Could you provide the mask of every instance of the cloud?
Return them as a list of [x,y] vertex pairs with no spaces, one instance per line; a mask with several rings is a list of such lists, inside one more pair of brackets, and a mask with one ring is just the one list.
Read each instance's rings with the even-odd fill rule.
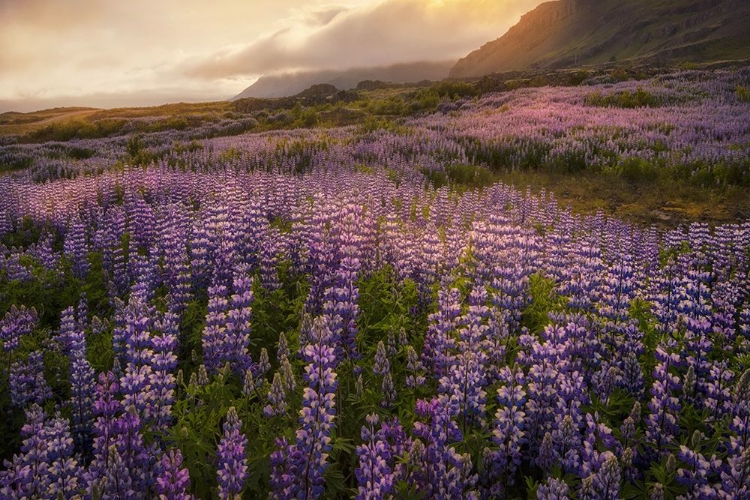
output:
[[[300,22],[257,39],[247,45],[220,50],[206,57],[189,59],[182,66],[183,73],[191,77],[209,79],[235,77],[243,75],[252,76],[277,72],[319,69],[345,69],[355,67],[377,66],[423,60],[445,60],[460,57],[484,43],[500,36],[525,13],[539,4],[539,0],[383,0],[378,2],[352,7],[344,7],[327,10],[313,10],[303,17],[307,22]],[[308,21],[317,20],[317,24]]]
[[236,94],[262,75],[294,71],[337,70],[423,61],[444,61],[460,57],[499,35],[542,0],[211,0],[119,0],[0,0],[0,98],[4,103],[59,98],[66,103],[74,96],[108,103],[121,94],[125,103],[146,94],[167,100],[203,95],[208,99],[222,99]]

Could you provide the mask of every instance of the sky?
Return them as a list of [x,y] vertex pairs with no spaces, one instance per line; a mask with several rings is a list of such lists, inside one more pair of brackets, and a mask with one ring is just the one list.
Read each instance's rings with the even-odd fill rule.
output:
[[356,68],[414,62],[456,60],[503,34],[541,0],[243,0],[0,0],[0,111],[28,111],[58,106],[84,105],[96,107],[151,105],[169,102],[222,100],[236,95],[262,75],[300,71]]

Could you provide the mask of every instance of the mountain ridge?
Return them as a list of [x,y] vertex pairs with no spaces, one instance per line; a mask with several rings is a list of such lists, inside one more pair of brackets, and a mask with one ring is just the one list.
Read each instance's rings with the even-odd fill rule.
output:
[[357,68],[345,70],[325,70],[264,76],[230,100],[234,100],[251,97],[256,98],[273,98],[294,96],[316,84],[328,84],[343,90],[355,89],[358,83],[366,80],[387,82],[399,84],[406,83],[413,83],[426,80],[439,81],[447,78],[451,69],[455,63],[455,59],[451,61],[423,62],[396,64],[388,66]]
[[738,0],[636,0],[625,2],[614,0],[556,0],[543,3],[523,16],[519,22],[498,39],[489,42],[458,61],[449,74],[453,78],[470,78],[498,72],[533,69],[557,69],[582,65],[593,65],[616,61],[633,61],[657,63],[730,59],[744,59],[750,57],[750,2]]

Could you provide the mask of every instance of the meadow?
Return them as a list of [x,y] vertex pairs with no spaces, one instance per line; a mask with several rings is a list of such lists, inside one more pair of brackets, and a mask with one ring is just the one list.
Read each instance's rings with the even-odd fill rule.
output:
[[320,102],[278,101],[187,105],[146,110],[77,110],[70,120],[12,117],[15,134],[0,138],[0,413],[1,498],[183,499],[234,498],[489,499],[750,498],[750,81],[750,67],[736,69],[675,71],[623,82],[609,74],[586,75],[559,86],[543,80],[505,83],[501,92],[466,83],[374,91]]

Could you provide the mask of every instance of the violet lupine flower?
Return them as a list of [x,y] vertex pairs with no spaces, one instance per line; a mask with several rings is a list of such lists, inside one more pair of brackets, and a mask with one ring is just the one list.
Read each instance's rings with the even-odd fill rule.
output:
[[47,456],[50,463],[48,471],[49,475],[49,485],[47,495],[51,498],[73,498],[79,495],[84,471],[73,456],[74,441],[70,434],[70,425],[68,420],[61,418],[59,414],[45,426],[44,432],[47,443]]
[[[262,348],[256,368],[257,368],[257,376],[261,378],[267,374],[271,367],[269,356],[266,348]],[[279,360],[280,364],[282,363],[281,357]]]
[[238,374],[242,374],[251,366],[252,362],[248,349],[250,338],[252,310],[251,305],[254,299],[252,290],[253,279],[238,275],[234,280],[233,288],[235,293],[230,298],[230,306],[226,314],[226,328],[223,339],[220,344],[219,355],[216,361],[222,365],[229,361],[232,370]]
[[20,346],[20,340],[23,336],[32,333],[38,322],[38,316],[36,310],[33,308],[28,309],[24,306],[17,307],[13,305],[0,322],[0,339],[3,343],[3,351],[7,353],[15,351]]
[[154,309],[140,295],[132,295],[125,311],[125,370],[120,381],[124,407],[134,406],[142,419],[151,419],[150,410],[150,401],[154,400],[150,384],[153,371],[152,364],[154,359],[151,337],[151,330],[153,326],[153,319],[156,315]]
[[64,355],[69,355],[75,351],[83,350],[85,355],[85,338],[82,331],[78,329],[78,324],[76,320],[73,307],[69,307],[61,312],[59,333],[57,338],[61,346],[61,350]]
[[187,493],[190,483],[189,471],[185,468],[182,468],[183,462],[183,458],[179,449],[171,449],[163,454],[158,466],[158,474],[154,486],[160,500],[192,500],[193,496]]
[[331,432],[334,426],[335,408],[336,374],[333,370],[336,360],[335,349],[331,347],[332,335],[325,315],[314,320],[311,333],[311,343],[304,348],[303,357],[309,363],[305,369],[305,378],[308,384],[303,393],[303,407],[300,411],[299,422],[301,426],[297,431],[295,445],[288,445],[284,439],[277,441],[277,450],[271,455],[272,473],[271,481],[272,497],[281,499],[302,498],[313,499],[321,496],[325,490],[325,472],[328,466],[328,453],[331,448]]
[[460,442],[463,438],[461,431],[452,419],[449,407],[436,398],[431,401],[418,400],[416,406],[416,414],[428,422],[418,421],[414,423],[414,436],[424,441],[424,453],[421,459],[420,470],[411,481],[415,482],[421,490],[425,491],[428,498],[461,498],[476,482],[478,478],[471,475],[471,457],[468,453],[461,455],[449,444],[453,442]]
[[741,454],[728,458],[729,471],[721,473],[722,481],[722,491],[727,494],[727,498],[734,498],[739,499],[750,498],[750,447],[746,447]]
[[381,384],[381,390],[383,397],[380,404],[385,408],[390,407],[395,401],[397,396],[390,368],[390,362],[387,355],[385,345],[383,341],[379,341],[377,347],[374,361],[373,370],[374,373],[383,377]]
[[387,498],[393,492],[394,478],[389,463],[392,457],[385,430],[381,427],[377,432],[375,428],[380,420],[377,414],[371,414],[366,417],[366,425],[362,427],[361,436],[364,444],[357,446],[356,451],[359,458],[359,467],[354,470],[358,483],[358,489],[357,500],[381,500]]
[[20,455],[14,455],[12,462],[5,461],[6,471],[0,473],[0,494],[4,498],[73,498],[80,493],[83,470],[73,456],[73,440],[70,435],[69,422],[58,415],[47,422],[45,412],[35,403],[26,412],[26,422],[20,431],[23,441]]
[[241,493],[244,488],[244,484],[248,476],[248,468],[246,454],[247,438],[241,431],[242,424],[237,415],[235,408],[231,407],[228,411],[223,427],[223,435],[217,449],[218,462],[217,475],[219,485],[218,494],[221,500],[232,500],[240,498]]
[[426,379],[423,374],[423,369],[422,364],[414,348],[410,344],[407,347],[407,363],[406,372],[407,370],[406,383],[407,387],[414,389],[421,386],[425,383]]
[[687,466],[677,469],[676,481],[687,489],[689,494],[693,495],[696,498],[701,498],[701,492],[708,488],[711,489],[708,483],[708,477],[715,471],[720,469],[721,461],[717,459],[715,455],[708,460],[699,452],[694,450],[701,448],[701,441],[706,438],[697,430],[691,440],[692,449],[682,444],[676,457]]
[[396,400],[397,394],[390,370],[383,378],[381,385],[381,391],[383,395],[383,399],[381,400],[381,404],[384,408],[388,408],[392,407]]
[[274,375],[273,381],[267,396],[269,403],[263,410],[265,416],[270,418],[271,417],[281,415],[286,415],[287,404],[285,400],[286,396],[280,372],[276,372]]
[[265,237],[262,241],[260,255],[260,269],[261,283],[265,289],[271,291],[279,289],[282,286],[279,280],[277,268],[278,264],[278,247],[277,242],[281,234],[278,229],[269,227],[266,231]]
[[179,332],[178,316],[174,313],[166,312],[160,320],[155,323],[155,327],[162,334],[152,337],[151,342],[154,354],[152,361],[152,372],[149,379],[150,389],[150,395],[153,399],[149,411],[149,416],[154,422],[157,429],[165,430],[171,418],[171,407],[174,400],[174,394],[176,382],[173,373],[177,365],[177,358],[174,352],[177,347],[177,339]]
[[71,386],[71,396],[68,403],[72,410],[72,429],[74,438],[79,451],[88,452],[91,439],[93,413],[92,409],[95,396],[95,372],[84,353],[78,352],[71,356],[70,380]]
[[652,398],[649,404],[650,413],[647,418],[647,438],[654,444],[657,451],[662,452],[665,444],[673,442],[675,436],[679,430],[676,423],[676,417],[680,409],[679,399],[673,395],[673,391],[680,389],[680,382],[678,377],[670,373],[670,369],[681,361],[679,355],[667,353],[660,345],[656,350],[655,356],[658,363],[654,371],[654,382],[651,390]]
[[449,333],[455,328],[457,319],[461,313],[460,292],[456,289],[452,289],[448,292],[438,291],[438,311],[428,316],[429,324],[425,339],[424,351],[422,357],[425,365],[433,370],[438,379],[447,373],[449,362],[449,354],[455,347],[455,341]]
[[251,398],[254,393],[257,387],[251,369],[247,369],[245,373],[243,380],[243,385],[242,392],[246,397]]
[[565,481],[549,477],[543,484],[542,482],[537,491],[537,500],[568,500],[569,488]]
[[373,371],[376,375],[384,376],[386,373],[390,373],[390,365],[383,341],[379,341],[378,343],[376,352],[374,360]]
[[[135,407],[131,405],[114,423],[114,431],[116,436],[114,445],[128,475],[127,483],[132,485],[135,491],[147,492],[153,482],[153,469],[155,457],[145,446],[141,429],[141,420]],[[109,484],[104,488],[109,489]]]
[[223,367],[222,356],[224,349],[224,340],[229,303],[227,299],[228,290],[225,286],[220,285],[218,286],[209,287],[208,292],[209,296],[208,307],[202,341],[203,349],[203,360],[207,369],[214,373]]
[[86,230],[85,226],[80,219],[76,218],[70,224],[64,242],[64,253],[71,259],[73,267],[73,275],[78,278],[83,278],[87,275],[89,270],[88,255],[88,245],[86,239]]
[[21,408],[30,403],[43,404],[45,400],[52,398],[52,392],[44,376],[44,361],[42,351],[35,351],[28,355],[28,360],[15,362],[11,366],[9,380],[11,400],[12,405]]
[[359,307],[357,303],[359,292],[355,284],[356,271],[341,267],[336,274],[336,284],[327,290],[324,297],[323,313],[329,317],[330,328],[333,333],[335,342],[338,347],[337,357],[341,359],[348,359],[357,360],[360,356],[357,350],[356,341],[357,328],[356,323],[359,312]]
[[496,413],[495,427],[493,433],[493,440],[499,448],[488,456],[488,469],[490,488],[490,495],[507,495],[507,488],[515,484],[515,474],[522,461],[522,447],[526,441],[526,415],[523,409],[527,400],[526,392],[523,388],[524,378],[523,372],[517,366],[512,369],[505,367],[501,370],[500,375],[505,384],[497,390],[497,398],[500,406]]
[[93,459],[89,471],[93,481],[99,481],[106,473],[111,446],[114,446],[117,435],[116,430],[116,420],[122,409],[122,404],[117,398],[120,391],[118,378],[111,372],[99,374],[98,382],[96,386],[96,397],[93,409],[96,419],[94,424]]
[[279,372],[280,372],[285,392],[290,394],[294,392],[296,388],[296,379],[292,365],[288,358],[283,357],[280,362]]
[[610,452],[605,452],[606,457],[600,469],[596,474],[593,481],[594,487],[602,500],[619,500],[619,496],[621,476],[621,470],[617,458]]
[[279,336],[277,352],[277,359],[280,363],[283,358],[289,358],[291,354],[290,353],[289,345],[286,336],[284,332],[280,332]]
[[486,415],[486,392],[484,388],[487,384],[484,369],[479,359],[479,355],[472,352],[464,352],[452,358],[452,363],[446,375],[439,380],[439,393],[446,403],[452,407],[451,413],[457,415],[465,430],[467,425],[481,425]]
[[0,473],[0,491],[4,498],[42,498],[45,494],[50,483],[48,447],[44,430],[45,414],[39,405],[33,404],[26,412],[26,422],[21,430],[21,436],[23,440],[21,448],[21,455],[14,455],[12,462],[5,461],[6,470]]

